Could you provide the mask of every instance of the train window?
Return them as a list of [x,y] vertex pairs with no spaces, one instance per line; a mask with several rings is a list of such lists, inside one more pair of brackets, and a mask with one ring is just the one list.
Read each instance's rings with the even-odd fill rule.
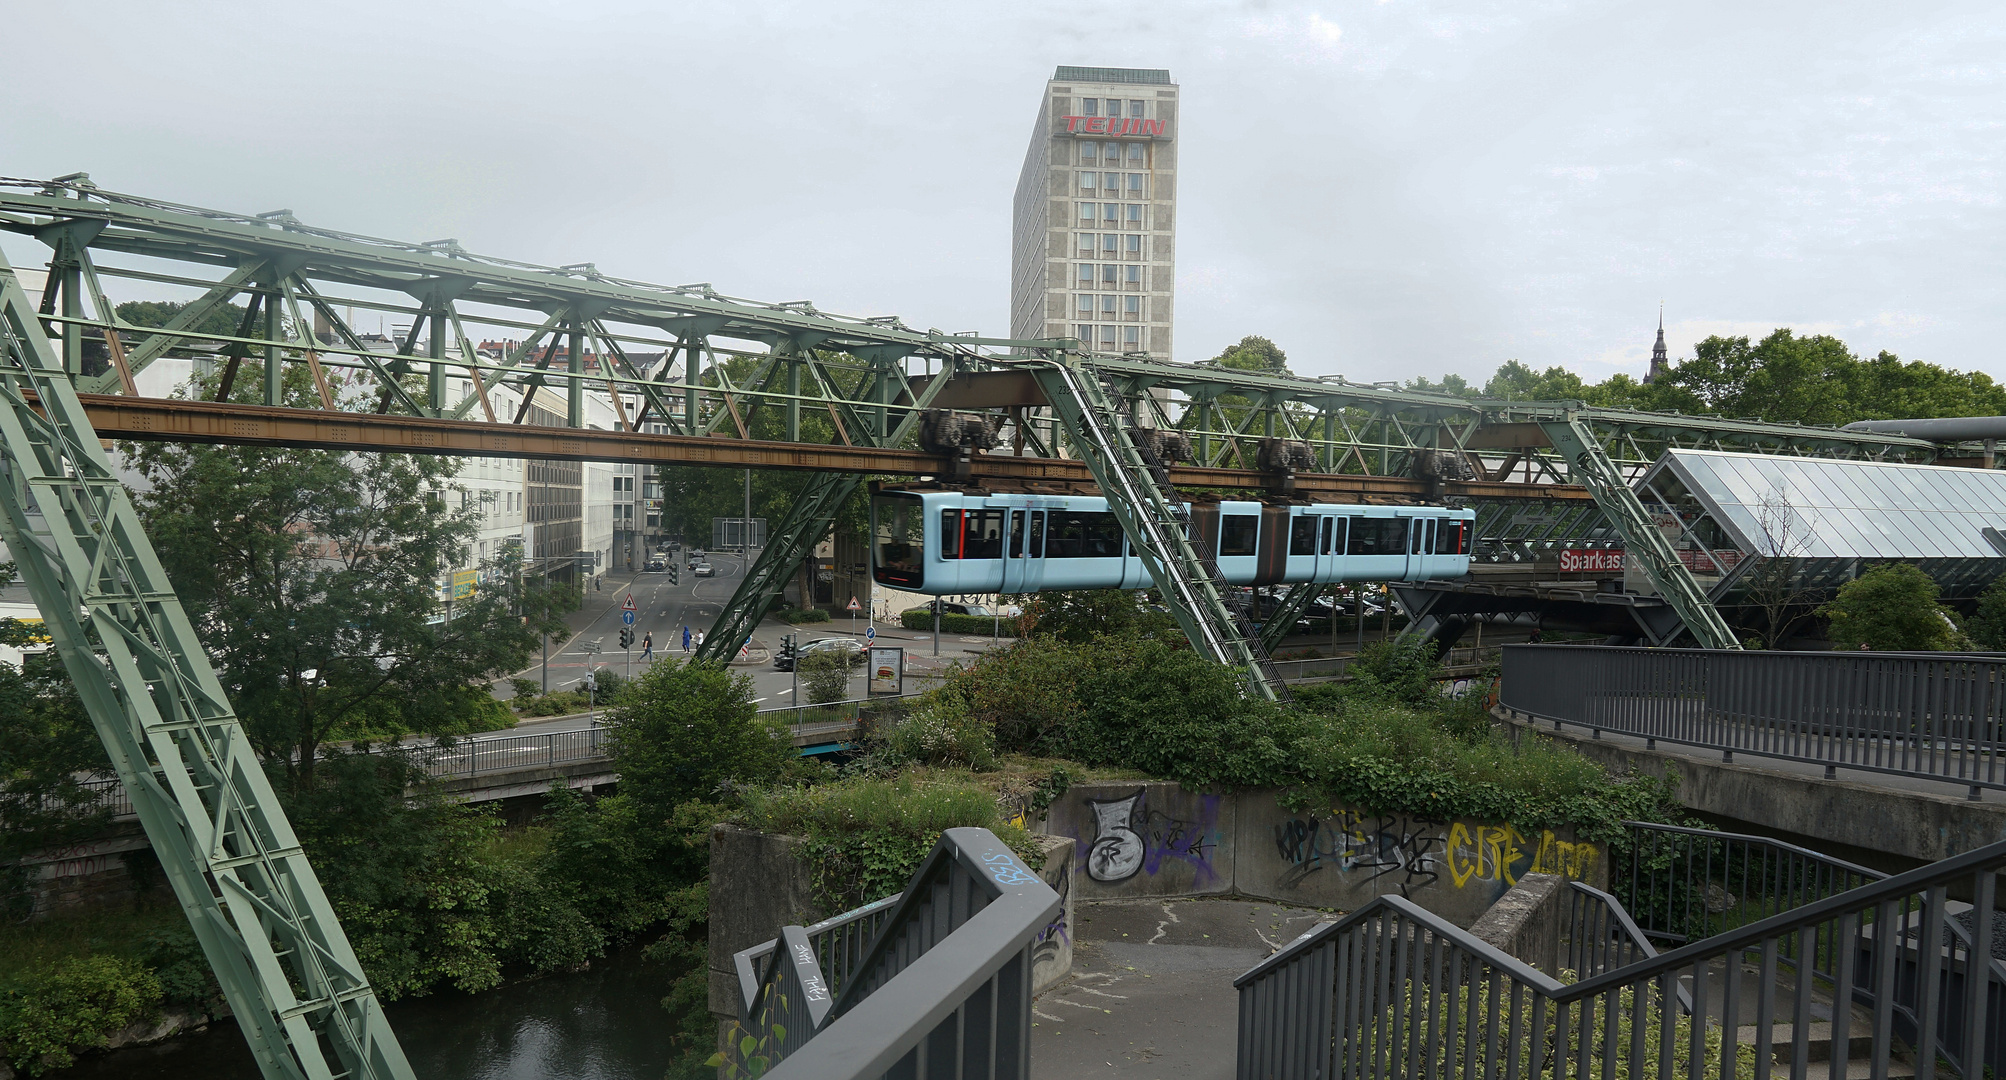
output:
[[1033,510],[1030,514],[1028,556],[1032,558],[1042,558],[1044,554],[1045,540],[1046,513]]
[[1393,518],[1367,518],[1355,517],[1350,520],[1349,541],[1347,547],[1347,555],[1400,555],[1405,548],[1407,519]]
[[1290,555],[1315,555],[1318,532],[1318,518],[1306,514],[1295,517],[1291,523]]
[[1220,538],[1218,552],[1220,556],[1250,556],[1256,554],[1259,522],[1259,515],[1227,515],[1221,517]]
[[1412,519],[1410,554],[1419,554],[1423,552],[1424,522],[1420,519]]
[[1439,554],[1467,554],[1467,523],[1463,521],[1444,519],[1439,524],[1436,534],[1435,552]]
[[1048,558],[1087,558],[1120,557],[1122,553],[1122,530],[1114,514],[1105,512],[1050,511],[1044,554]]
[[943,511],[943,521],[941,550],[943,559],[994,559],[1002,557],[1003,543],[1003,510]]
[[1343,547],[1342,524],[1345,519],[1334,516],[1325,516],[1323,520],[1321,554],[1328,555],[1341,552]]
[[922,537],[923,506],[916,500],[880,498],[874,507],[874,518],[876,553],[876,580],[887,584],[917,586],[923,582]]

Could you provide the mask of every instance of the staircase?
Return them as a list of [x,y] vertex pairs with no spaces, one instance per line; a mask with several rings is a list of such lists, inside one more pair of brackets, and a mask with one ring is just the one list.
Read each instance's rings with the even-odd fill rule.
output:
[[1253,626],[1248,599],[1226,582],[1208,543],[1192,537],[1190,506],[1176,493],[1165,464],[1152,449],[1131,437],[1129,418],[1089,364],[1081,358],[1067,358],[1040,365],[1034,371],[1049,402],[1065,424],[1076,449],[1088,465],[1135,550],[1196,650],[1219,661],[1245,670],[1250,688],[1270,700],[1289,701],[1289,693]]

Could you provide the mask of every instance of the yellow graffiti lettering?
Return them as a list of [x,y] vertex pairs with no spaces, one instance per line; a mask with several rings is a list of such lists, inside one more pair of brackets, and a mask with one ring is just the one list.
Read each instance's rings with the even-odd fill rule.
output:
[[1462,889],[1473,881],[1498,882],[1511,887],[1525,872],[1552,873],[1574,881],[1589,877],[1599,852],[1593,844],[1563,841],[1550,830],[1543,830],[1537,845],[1511,825],[1468,825],[1459,821],[1452,824],[1445,848],[1452,885]]

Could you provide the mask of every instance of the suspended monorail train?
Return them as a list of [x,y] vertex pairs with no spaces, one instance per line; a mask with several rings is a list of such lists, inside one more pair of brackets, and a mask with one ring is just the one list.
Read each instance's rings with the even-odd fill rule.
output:
[[[875,581],[894,588],[935,595],[1103,588],[1138,589],[1154,585],[1103,497],[880,491],[872,498],[872,572]],[[1195,535],[1210,545],[1225,580],[1236,585],[1426,580],[1464,577],[1469,571],[1474,511],[1426,506],[1306,505],[1272,506],[1250,501],[1223,501],[1190,506]]]

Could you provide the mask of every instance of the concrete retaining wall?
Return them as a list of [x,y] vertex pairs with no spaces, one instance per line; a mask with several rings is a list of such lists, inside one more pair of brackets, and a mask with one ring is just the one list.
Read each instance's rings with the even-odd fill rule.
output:
[[1600,845],[1576,841],[1572,830],[1522,830],[1509,825],[1460,820],[1443,822],[1401,814],[1373,814],[1342,806],[1294,813],[1281,805],[1277,791],[1221,795],[1192,793],[1171,782],[1075,785],[1047,811],[1044,830],[1074,843],[1077,893],[1085,899],[1236,895],[1304,906],[1354,910],[1380,895],[1397,893],[1468,927],[1525,874],[1542,871],[1600,886],[1607,879],[1606,853]]

